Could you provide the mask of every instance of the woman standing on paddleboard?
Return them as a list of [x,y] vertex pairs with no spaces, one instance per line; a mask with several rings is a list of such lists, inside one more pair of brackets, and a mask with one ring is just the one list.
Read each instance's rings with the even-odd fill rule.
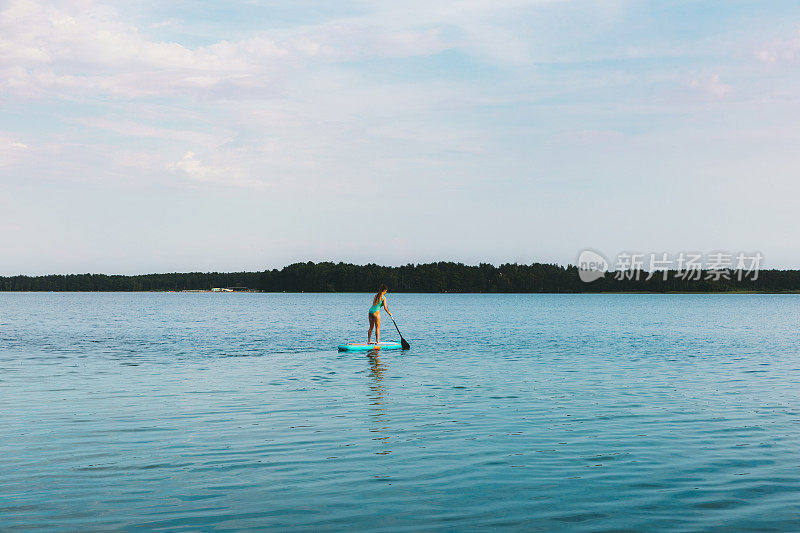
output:
[[387,306],[385,296],[388,291],[388,287],[384,284],[381,284],[379,292],[373,297],[372,305],[369,309],[368,314],[369,323],[368,338],[368,345],[371,341],[371,339],[373,328],[376,328],[376,344],[380,342],[380,327],[381,323],[380,308],[383,306],[391,318],[392,315]]

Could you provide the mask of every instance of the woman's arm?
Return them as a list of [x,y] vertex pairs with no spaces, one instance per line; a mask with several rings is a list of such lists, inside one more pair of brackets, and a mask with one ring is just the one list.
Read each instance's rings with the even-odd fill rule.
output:
[[383,306],[387,313],[391,318],[392,314],[388,308],[386,299],[384,296],[383,302]]

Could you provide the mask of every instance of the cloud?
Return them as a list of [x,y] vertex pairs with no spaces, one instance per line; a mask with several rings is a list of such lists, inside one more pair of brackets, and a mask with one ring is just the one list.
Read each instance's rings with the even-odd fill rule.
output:
[[136,121],[118,117],[112,118],[92,117],[94,118],[80,118],[75,121],[77,123],[126,136],[148,138],[189,143],[204,146],[218,146],[231,140],[232,132],[227,132],[222,135],[214,135],[198,131],[182,130],[153,126]]
[[5,166],[9,166],[22,160],[30,148],[28,144],[21,142],[6,134],[0,133],[0,167]]
[[215,90],[274,88],[292,68],[310,61],[345,61],[376,57],[402,57],[437,53],[449,47],[435,27],[422,30],[393,30],[361,24],[335,24],[295,31],[278,40],[265,34],[236,41],[222,40],[207,46],[191,48],[176,42],[159,42],[148,39],[133,26],[122,22],[119,14],[109,7],[89,2],[70,1],[59,4],[48,4],[32,0],[11,0],[0,13],[0,92],[32,96],[61,95],[64,91],[74,94],[107,94],[129,98],[196,93],[213,94]]
[[256,190],[265,190],[269,188],[269,183],[248,177],[244,169],[234,164],[229,163],[203,163],[194,152],[188,150],[180,160],[169,164],[167,169],[178,172],[186,177],[191,181],[203,183],[237,187]]
[[764,44],[754,54],[757,59],[763,62],[771,64],[782,63],[790,63],[800,59],[800,30],[793,37],[780,39],[776,39]]
[[169,165],[168,168],[181,171],[187,175],[190,179],[207,182],[214,181],[219,181],[224,177],[225,173],[222,169],[214,168],[201,163],[194,152],[189,151],[184,154],[182,159]]
[[720,77],[717,73],[704,78],[692,80],[691,87],[717,97],[723,97],[732,92],[734,87],[720,81]]
[[37,96],[64,91],[112,94],[127,97],[174,93],[182,89],[203,89],[229,79],[235,79],[264,73],[266,65],[288,53],[271,40],[260,38],[238,43],[222,41],[209,46],[191,49],[175,42],[153,42],[141,35],[136,28],[122,22],[113,10],[102,5],[69,2],[60,6],[25,0],[15,0],[0,12],[0,70],[5,81],[0,82],[0,90]]
[[600,144],[614,143],[625,140],[626,136],[622,132],[614,130],[576,130],[574,131],[565,131],[554,136],[553,140],[556,142],[565,142],[571,144],[585,144],[589,145]]
[[[660,86],[674,87],[676,80],[692,80],[691,75],[648,65],[647,58],[671,53],[674,62],[697,51],[690,43],[636,41],[634,46],[617,38],[598,40],[623,17],[617,8],[624,0],[591,0],[578,6],[568,0],[469,0],[397,4],[360,0],[358,13],[335,8],[328,18],[314,25],[270,27],[253,24],[242,30],[240,39],[225,31],[230,22],[202,18],[171,21],[164,31],[153,32],[153,21],[122,14],[92,0],[8,0],[0,8],[0,95],[20,99],[37,98],[53,102],[48,129],[39,129],[37,149],[76,141],[93,147],[67,150],[76,168],[64,167],[63,173],[113,177],[143,180],[150,174],[189,182],[257,188],[326,187],[342,191],[342,184],[364,185],[370,172],[390,170],[408,180],[439,180],[436,168],[454,167],[481,154],[489,157],[517,144],[505,137],[513,130],[520,139],[541,132],[544,140],[566,131],[559,139],[587,145],[616,142],[616,124],[602,123],[611,108],[634,114],[658,106],[657,98],[644,101]],[[721,98],[733,90],[716,75],[688,81],[693,88]],[[192,34],[187,29],[210,32],[201,47],[173,36]],[[76,169],[81,156],[99,169],[89,173]],[[446,50],[460,52],[430,61],[420,59]]]
[[338,23],[325,26],[291,38],[283,44],[291,51],[312,58],[320,58],[336,61],[346,61],[373,58],[394,58],[431,55],[450,48],[454,45],[443,38],[441,30],[434,28],[419,30],[399,30],[389,31],[384,28],[366,23],[350,23],[346,24]]
[[9,234],[14,234],[22,230],[23,230],[23,226],[19,224],[11,223],[5,224],[0,224],[0,233]]

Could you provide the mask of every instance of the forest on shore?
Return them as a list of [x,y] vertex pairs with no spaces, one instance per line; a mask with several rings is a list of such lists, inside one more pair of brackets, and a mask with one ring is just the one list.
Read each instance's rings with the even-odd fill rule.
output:
[[679,272],[668,271],[666,281],[661,271],[649,276],[647,272],[631,272],[622,280],[613,271],[598,280],[588,283],[580,280],[578,267],[536,263],[528,265],[511,263],[495,266],[491,264],[469,265],[451,262],[412,264],[395,267],[372,264],[362,265],[327,262],[294,264],[278,269],[251,272],[209,273],[194,272],[133,275],[80,274],[0,277],[0,291],[201,291],[215,288],[236,287],[261,292],[375,292],[383,282],[394,292],[526,293],[647,292],[800,292],[800,270],[763,270],[754,275],[738,271],[715,272],[697,271],[689,278],[678,276]]

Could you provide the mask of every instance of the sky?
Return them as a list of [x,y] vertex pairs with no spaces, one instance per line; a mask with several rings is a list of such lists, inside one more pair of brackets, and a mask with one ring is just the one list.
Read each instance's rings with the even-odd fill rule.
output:
[[288,1],[0,0],[0,274],[119,273],[262,270],[301,261],[339,261],[393,265],[434,261],[575,263],[579,251],[588,247],[612,256],[620,252],[759,251],[768,268],[800,268],[800,209],[800,5],[799,1],[591,0]]

